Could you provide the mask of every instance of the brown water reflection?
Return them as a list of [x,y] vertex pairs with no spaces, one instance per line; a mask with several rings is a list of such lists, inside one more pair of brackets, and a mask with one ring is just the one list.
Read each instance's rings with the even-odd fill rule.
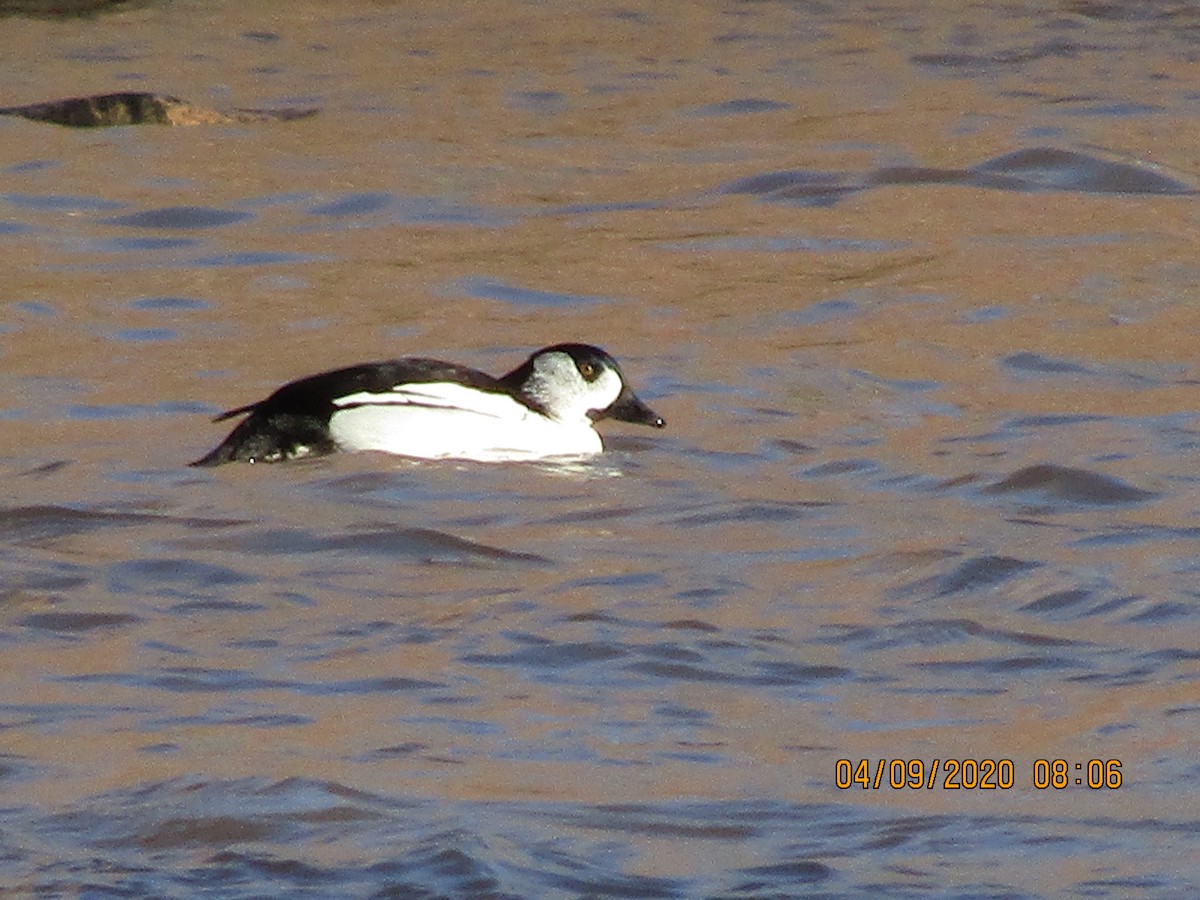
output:
[[[1046,11],[897,3],[865,11],[782,4],[639,4],[559,15],[544,5],[436,6],[178,4],[61,23],[6,18],[3,104],[143,88],[218,107],[321,106],[314,119],[257,125],[76,131],[5,119],[0,235],[9,262],[0,299],[5,501],[0,512],[2,886],[27,892],[260,895],[302,889],[324,894],[739,896],[828,894],[1183,896],[1196,887],[1196,505],[1194,103],[1190,14],[1184,8],[1068,5]],[[415,352],[501,372],[534,347],[564,339],[603,344],[672,426],[651,436],[606,423],[610,454],[585,467],[416,463],[365,455],[199,473],[183,467],[216,439],[207,416],[310,371]],[[1012,790],[837,790],[835,760],[1012,758]],[[1120,790],[1035,790],[1033,762],[1121,760]]]

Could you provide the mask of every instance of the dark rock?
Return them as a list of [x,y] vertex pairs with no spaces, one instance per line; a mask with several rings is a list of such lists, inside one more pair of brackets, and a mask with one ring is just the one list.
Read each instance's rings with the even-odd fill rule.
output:
[[195,105],[174,97],[142,92],[127,92],[65,99],[0,109],[0,114],[74,127],[103,127],[152,124],[161,125],[190,125],[287,120],[307,117],[316,114],[317,108],[266,110],[235,110],[228,114]]

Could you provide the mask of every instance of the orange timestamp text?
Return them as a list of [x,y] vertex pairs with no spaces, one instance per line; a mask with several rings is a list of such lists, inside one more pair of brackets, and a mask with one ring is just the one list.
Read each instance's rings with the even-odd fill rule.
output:
[[[928,761],[917,759],[837,759],[835,766],[835,785],[838,789],[947,790],[1009,790],[1017,786],[1017,767],[1011,759],[934,758]],[[1123,785],[1122,762],[1114,759],[1092,759],[1075,761],[1064,759],[1037,759],[1032,764],[1030,785],[1039,790],[1084,787],[1094,790],[1118,789]]]

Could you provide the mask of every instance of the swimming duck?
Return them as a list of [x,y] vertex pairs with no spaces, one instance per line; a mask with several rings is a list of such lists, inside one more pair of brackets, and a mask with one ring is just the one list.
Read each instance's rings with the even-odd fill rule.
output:
[[593,455],[604,449],[593,423],[608,418],[663,428],[666,422],[629,389],[616,361],[600,347],[577,343],[564,343],[539,349],[517,368],[498,378],[462,365],[414,357],[358,365],[313,375],[285,384],[264,400],[224,412],[213,421],[246,416],[219,446],[190,465],[213,466],[233,461],[272,462],[339,451],[373,450],[426,459],[450,458],[483,461],[523,460]]

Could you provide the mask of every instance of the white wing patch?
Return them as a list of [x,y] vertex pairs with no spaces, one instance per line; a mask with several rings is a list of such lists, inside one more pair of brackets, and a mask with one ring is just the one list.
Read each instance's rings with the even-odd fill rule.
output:
[[454,410],[505,419],[523,419],[528,409],[508,395],[483,391],[452,382],[433,382],[414,384],[400,384],[383,394],[363,391],[337,398],[332,402],[339,408],[373,405],[406,405]]

